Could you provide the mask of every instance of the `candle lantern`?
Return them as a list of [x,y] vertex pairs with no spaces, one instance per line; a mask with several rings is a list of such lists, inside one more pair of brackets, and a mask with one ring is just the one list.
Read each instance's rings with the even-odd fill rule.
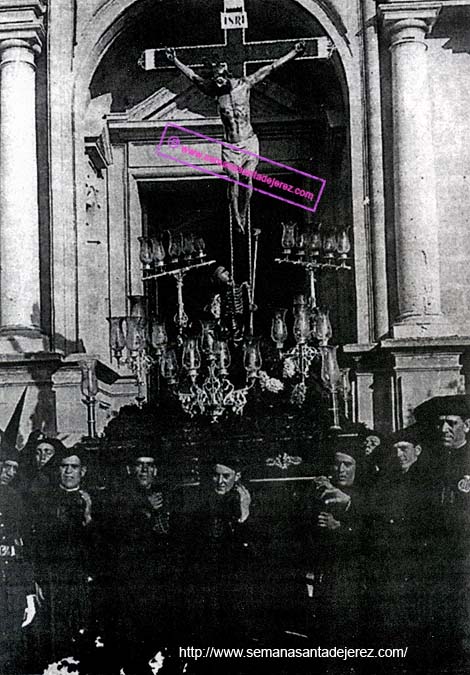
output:
[[172,348],[166,351],[162,359],[161,364],[161,371],[162,375],[166,380],[170,386],[175,384],[177,380],[176,381],[178,370],[178,362],[175,350]]
[[274,311],[274,315],[272,320],[271,329],[271,337],[275,344],[278,350],[282,350],[285,341],[287,340],[288,334],[285,318],[288,309],[280,308]]
[[153,261],[153,255],[151,243],[150,239],[146,237],[139,237],[138,239],[140,243],[140,252],[139,256],[145,270],[149,270]]
[[152,250],[153,260],[157,272],[161,271],[164,266],[165,255],[165,251],[164,247],[160,238],[155,237],[151,239],[152,245]]
[[201,356],[199,351],[198,340],[196,337],[190,337],[185,340],[183,345],[182,362],[183,367],[186,369],[191,379],[193,380],[197,377],[197,372],[201,365]]
[[126,317],[109,317],[108,321],[110,325],[110,345],[112,354],[116,359],[119,367],[122,356],[122,352],[126,344],[123,328],[123,323]]
[[310,326],[310,321],[309,308],[304,295],[298,295],[295,300],[294,305],[294,324],[293,329],[294,337],[298,345],[299,344],[303,344],[308,340],[311,331]]
[[296,224],[292,222],[288,222],[286,223],[282,223],[282,232],[281,245],[283,250],[282,253],[287,259],[291,253],[295,245],[296,237]]
[[262,364],[262,360],[260,351],[259,338],[255,337],[248,337],[243,345],[244,357],[243,362],[248,378],[252,378],[256,377],[258,372],[260,369]]
[[216,358],[216,362],[220,375],[224,377],[228,376],[228,370],[230,366],[231,362],[231,357],[227,341],[218,339],[214,343],[214,353]]

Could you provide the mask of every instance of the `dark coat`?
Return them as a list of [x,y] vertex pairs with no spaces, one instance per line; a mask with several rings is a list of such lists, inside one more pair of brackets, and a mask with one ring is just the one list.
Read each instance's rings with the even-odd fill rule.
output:
[[73,641],[79,639],[80,631],[91,631],[91,608],[93,580],[95,569],[95,545],[94,536],[96,529],[93,517],[93,499],[91,510],[92,520],[87,519],[86,494],[83,490],[67,491],[57,486],[44,491],[40,500],[36,503],[34,533],[35,545],[35,574],[45,596],[45,606],[42,620],[44,627],[43,640],[50,643],[43,647],[50,658],[63,657],[70,648]]
[[223,497],[213,494],[210,489],[201,488],[191,495],[192,499],[183,512],[175,514],[175,534],[180,552],[182,552],[182,565],[192,569],[191,576],[222,578],[226,575],[232,575],[245,566],[245,561],[249,555],[252,514],[244,523],[240,523],[240,497],[235,488]]
[[[170,539],[170,506],[163,486],[159,485],[152,486],[151,490],[147,491],[130,481],[108,500],[103,525],[104,530],[103,535],[107,542],[113,564],[111,573],[122,581],[137,576],[145,583],[155,581],[164,570]],[[150,493],[163,493],[164,503],[160,509],[154,509],[149,500]]]
[[[34,593],[32,568],[25,545],[25,528],[23,504],[21,498],[10,485],[0,485],[0,672],[13,672],[13,661],[18,655],[21,630],[21,625],[26,604],[26,595]],[[9,658],[13,660],[6,666]]]
[[[305,540],[307,544],[305,563],[307,587],[309,596],[310,632],[327,641],[334,635],[340,634],[352,644],[359,638],[362,630],[362,621],[364,586],[363,555],[364,520],[364,497],[361,487],[339,488],[351,497],[348,508],[341,505],[324,505],[320,500],[312,499],[309,507],[305,512],[304,526],[308,526]],[[321,512],[331,513],[340,524],[339,529],[333,530],[318,527],[318,517]]]
[[368,545],[368,585],[371,626],[378,640],[387,642],[399,639],[406,628],[409,643],[415,649],[426,636],[425,631],[429,623],[431,614],[431,595],[434,590],[436,535],[435,528],[438,516],[434,496],[432,475],[426,461],[420,457],[405,474],[395,471],[381,475],[369,492],[367,517]]
[[192,494],[190,503],[182,513],[177,514],[175,520],[176,536],[180,553],[181,587],[183,595],[181,606],[184,616],[180,614],[180,626],[187,637],[209,644],[219,641],[229,644],[242,640],[250,620],[252,609],[252,587],[250,582],[249,571],[252,558],[250,545],[251,515],[244,523],[240,523],[240,496],[234,489],[221,498],[207,489],[202,488]]
[[[116,673],[122,668],[126,671],[140,664],[142,669],[156,650],[155,644],[166,645],[172,634],[171,595],[175,592],[174,573],[171,556],[170,533],[170,507],[163,485],[155,485],[148,491],[141,488],[130,479],[127,483],[116,487],[115,491],[104,498],[99,540],[105,554],[106,569],[103,578],[103,595],[101,615],[105,616],[104,629],[105,641],[112,646],[112,658],[118,666]],[[148,498],[153,492],[164,493],[164,505],[154,510]]]
[[470,444],[466,443],[463,447],[454,450],[443,452],[441,456],[441,479],[438,485],[438,494],[439,508],[442,519],[441,523],[442,529],[442,546],[450,552],[453,559],[464,565],[470,562]]
[[10,485],[0,485],[0,582],[18,586],[25,592],[33,593],[32,574],[32,568],[30,559],[24,545],[25,539],[28,540],[25,519],[25,514],[21,497]]
[[379,567],[389,563],[400,575],[402,568],[408,569],[416,565],[421,566],[421,557],[426,554],[433,540],[433,527],[436,523],[436,512],[432,478],[425,463],[419,458],[405,474],[394,471],[381,475],[369,491],[367,517],[370,534],[369,541],[369,551]]
[[94,521],[86,522],[86,506],[84,490],[67,491],[55,486],[43,492],[40,501],[36,501],[35,536],[35,543],[37,570],[39,576],[58,577],[64,575],[78,578],[82,576],[91,574],[93,567],[93,545]]
[[437,534],[436,553],[436,566],[434,600],[435,632],[440,638],[440,642],[448,646],[450,657],[463,652],[467,661],[470,648],[470,482],[470,444],[467,443],[459,449],[440,452],[440,480],[435,491],[439,517],[434,526]]

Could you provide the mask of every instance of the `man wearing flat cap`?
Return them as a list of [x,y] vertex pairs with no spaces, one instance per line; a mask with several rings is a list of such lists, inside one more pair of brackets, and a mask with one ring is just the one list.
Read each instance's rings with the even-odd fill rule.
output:
[[459,450],[465,446],[470,427],[468,421],[470,417],[470,407],[466,396],[460,395],[440,396],[431,398],[418,405],[414,412],[415,419],[423,432],[427,432],[428,439],[442,455],[447,455],[451,450],[455,459],[459,453],[453,452]]
[[470,430],[470,408],[465,396],[444,396],[433,398],[419,405],[414,413],[422,433],[427,429],[427,439],[432,447],[433,456],[439,472],[439,501],[444,515],[450,527],[449,535],[453,529],[456,537],[456,543],[468,542],[464,546],[470,545],[470,472],[470,445],[467,438]]
[[415,650],[425,637],[423,631],[429,618],[428,605],[428,594],[430,575],[429,558],[434,542],[432,534],[437,515],[434,507],[433,485],[434,477],[425,452],[419,428],[416,424],[391,434],[387,443],[391,460],[384,468],[369,493],[367,518],[369,537],[369,586],[371,594],[370,608],[374,608],[374,622],[379,640],[392,642],[403,636],[403,627],[407,625],[407,641]]
[[428,400],[417,407],[414,414],[419,424],[429,429],[438,475],[435,493],[441,520],[434,525],[435,532],[440,526],[438,554],[435,565],[445,572],[439,575],[439,588],[436,592],[436,600],[439,606],[435,610],[440,628],[447,631],[443,636],[443,641],[467,659],[470,654],[470,445],[468,438],[470,427],[470,408],[466,396],[459,395],[436,397]]

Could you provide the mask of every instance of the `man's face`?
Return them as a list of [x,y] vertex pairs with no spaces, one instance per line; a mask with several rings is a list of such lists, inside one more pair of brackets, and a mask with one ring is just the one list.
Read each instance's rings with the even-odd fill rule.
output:
[[470,430],[469,421],[457,415],[440,415],[436,427],[440,443],[445,448],[452,450],[460,447],[465,444],[467,434]]
[[135,478],[137,482],[142,488],[149,489],[152,485],[154,480],[157,475],[157,469],[154,458],[142,456],[137,458],[130,471],[130,472]]
[[228,74],[226,69],[224,65],[219,65],[215,67],[214,66],[212,74],[212,79],[215,85],[218,90],[224,91],[228,89],[230,85]]
[[16,476],[18,471],[18,462],[11,460],[5,460],[0,466],[0,484],[5,485],[11,483]]
[[335,485],[340,488],[345,487],[350,487],[354,484],[356,469],[356,460],[347,454],[338,452],[335,455],[333,468]]
[[35,455],[37,468],[40,469],[54,456],[55,452],[54,447],[50,444],[46,442],[42,442],[37,446]]
[[86,467],[82,466],[80,458],[75,455],[70,455],[62,460],[59,468],[60,474],[60,483],[65,489],[70,490],[80,487],[80,483],[86,472]]
[[406,473],[409,469],[417,460],[421,452],[421,446],[407,441],[399,441],[393,446],[396,451],[398,461],[400,468],[403,473]]
[[216,464],[214,467],[212,477],[212,481],[215,493],[221,496],[228,494],[240,478],[241,474],[233,469],[222,464]]
[[379,437],[375,435],[370,435],[366,437],[364,444],[364,449],[365,455],[370,455],[381,443],[381,441]]

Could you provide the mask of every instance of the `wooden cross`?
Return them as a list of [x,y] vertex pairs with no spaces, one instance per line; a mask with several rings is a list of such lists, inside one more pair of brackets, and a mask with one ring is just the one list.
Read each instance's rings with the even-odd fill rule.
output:
[[[176,47],[178,58],[187,65],[193,68],[203,67],[206,61],[214,61],[225,62],[234,77],[243,77],[246,73],[246,65],[250,64],[274,61],[284,55],[300,41],[305,42],[306,50],[295,60],[329,59],[334,49],[333,44],[327,37],[313,38],[303,38],[245,42],[245,29],[247,22],[242,0],[234,2],[224,0],[226,10],[222,15],[222,24],[224,32],[224,43],[196,46]],[[145,71],[152,70],[168,69],[174,67],[167,59],[165,55],[165,48],[144,50],[138,62]],[[239,11],[234,10],[235,5]]]

